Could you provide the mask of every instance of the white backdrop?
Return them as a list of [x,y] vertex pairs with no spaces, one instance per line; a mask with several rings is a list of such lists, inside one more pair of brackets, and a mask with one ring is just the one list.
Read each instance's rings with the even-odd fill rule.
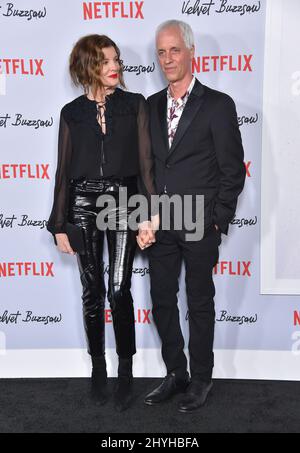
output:
[[[55,170],[58,121],[60,108],[82,92],[72,87],[68,73],[68,57],[73,45],[81,36],[92,33],[107,34],[120,45],[125,68],[125,78],[129,90],[149,95],[166,85],[159,70],[154,47],[155,27],[164,20],[176,18],[188,21],[194,29],[196,40],[196,54],[194,72],[201,82],[231,95],[236,102],[245,151],[247,179],[228,238],[223,236],[219,262],[215,270],[217,320],[215,342],[216,360],[215,377],[299,379],[300,371],[298,351],[299,345],[297,327],[299,300],[294,297],[260,295],[260,200],[262,140],[265,24],[272,28],[272,3],[264,0],[251,2],[215,0],[207,1],[158,0],[107,2],[84,2],[80,0],[20,0],[9,4],[0,0],[0,118],[0,232],[1,236],[0,259],[0,377],[47,376],[87,376],[90,371],[82,322],[81,287],[75,258],[59,254],[45,226],[52,205]],[[160,343],[152,320],[147,258],[140,253],[136,256],[133,272],[133,294],[135,302],[137,341],[138,352],[134,358],[135,376],[161,376],[166,373],[159,353]],[[116,360],[110,312],[107,304],[106,342],[110,376],[116,374]],[[179,296],[182,326],[187,339],[186,305],[183,269]]]
[[289,0],[287,9],[284,0],[275,0],[272,4],[272,13],[270,25],[268,28],[270,36],[268,49],[266,53],[266,77],[269,81],[265,88],[264,99],[264,146],[262,198],[263,205],[262,228],[262,292],[274,294],[300,294],[300,265],[299,242],[300,221],[299,204],[300,182],[299,174],[300,170],[299,150],[300,144],[299,128],[300,124],[300,54],[294,50],[300,39],[299,23],[300,19],[300,4],[298,0]]

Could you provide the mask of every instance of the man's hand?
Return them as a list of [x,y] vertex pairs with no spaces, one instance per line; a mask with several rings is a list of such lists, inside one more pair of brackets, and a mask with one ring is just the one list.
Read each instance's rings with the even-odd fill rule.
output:
[[140,248],[143,250],[148,247],[152,245],[153,242],[155,242],[155,236],[153,231],[151,222],[150,221],[146,221],[140,224],[139,225],[139,233],[137,237],[137,241]]
[[160,222],[160,218],[159,214],[156,215],[151,217],[151,219],[152,229],[156,232],[159,228]]
[[149,247],[154,243],[156,242],[155,236],[155,232],[156,232],[159,226],[159,215],[158,215],[151,217],[151,223],[150,221],[146,221],[140,224],[139,225],[139,233],[137,237],[137,241],[139,246],[142,250]]
[[74,255],[76,254],[72,249],[70,245],[69,240],[67,234],[63,233],[58,233],[60,234],[56,234],[55,237],[57,242],[57,246],[60,252],[69,254]]

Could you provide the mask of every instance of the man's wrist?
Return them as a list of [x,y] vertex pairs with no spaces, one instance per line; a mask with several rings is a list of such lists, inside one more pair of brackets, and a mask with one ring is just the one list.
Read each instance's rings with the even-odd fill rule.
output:
[[157,215],[151,216],[151,224],[154,231],[157,231],[159,228],[160,221],[160,217],[159,214],[155,214]]

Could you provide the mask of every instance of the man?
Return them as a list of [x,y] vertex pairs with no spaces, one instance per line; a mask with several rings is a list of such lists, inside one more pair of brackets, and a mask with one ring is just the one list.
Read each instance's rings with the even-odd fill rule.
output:
[[[160,404],[180,392],[187,391],[179,405],[179,412],[191,413],[203,405],[212,386],[214,324],[215,320],[214,299],[215,291],[212,272],[219,258],[218,247],[221,242],[221,233],[227,234],[229,224],[235,214],[237,199],[243,188],[245,179],[244,155],[234,102],[228,95],[211,89],[201,84],[192,74],[192,61],[195,50],[193,32],[188,24],[176,20],[163,23],[157,30],[156,45],[161,68],[169,84],[167,88],[149,98],[151,132],[155,167],[155,180],[158,194],[191,196],[204,195],[204,234],[201,240],[188,240],[185,229],[178,230],[174,226],[174,219],[171,218],[171,228],[167,231],[160,228],[156,235],[156,241],[149,249],[151,292],[153,304],[153,317],[162,342],[162,356],[167,369],[167,375],[160,386],[145,397],[146,405]],[[178,281],[183,259],[185,264],[189,328],[189,346],[191,381],[187,371],[187,361],[184,351],[184,340],[180,327],[177,294],[179,289]],[[195,201],[191,212],[195,218]]]

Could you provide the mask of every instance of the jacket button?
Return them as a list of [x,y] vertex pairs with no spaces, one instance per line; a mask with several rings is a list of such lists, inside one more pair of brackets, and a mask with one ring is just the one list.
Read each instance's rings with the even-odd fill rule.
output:
[[166,168],[169,169],[171,168],[171,165],[170,164],[166,164]]

